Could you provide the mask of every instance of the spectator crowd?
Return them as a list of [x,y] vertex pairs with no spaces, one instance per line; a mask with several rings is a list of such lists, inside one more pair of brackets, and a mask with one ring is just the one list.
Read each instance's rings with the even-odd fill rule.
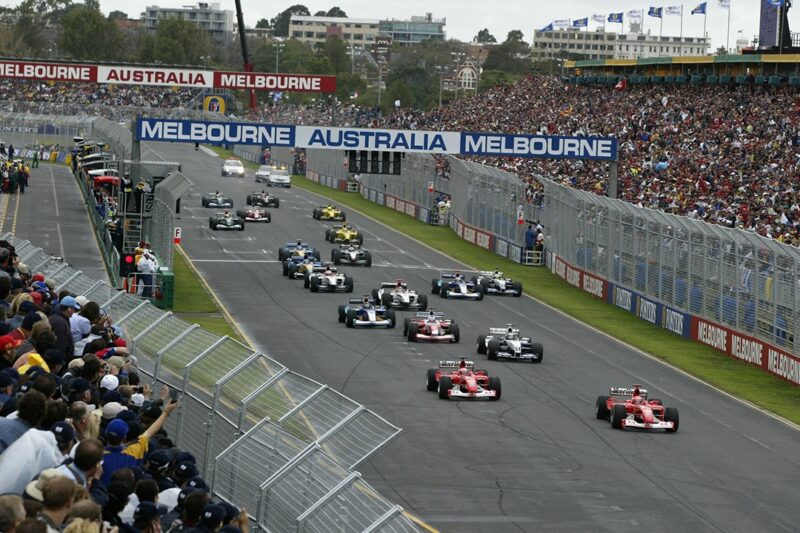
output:
[[124,334],[100,304],[64,290],[56,292],[54,282],[18,260],[13,244],[0,240],[0,530],[4,533],[124,533],[144,532],[241,533],[249,530],[248,513],[224,501],[214,501],[193,454],[176,448],[164,426],[179,406],[176,396],[166,386],[157,396],[141,380],[135,356],[128,348]]

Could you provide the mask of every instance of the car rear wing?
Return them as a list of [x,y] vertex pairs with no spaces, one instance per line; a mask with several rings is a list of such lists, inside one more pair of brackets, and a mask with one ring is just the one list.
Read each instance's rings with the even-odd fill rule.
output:
[[444,312],[433,312],[432,314],[429,312],[419,312],[415,313],[415,318],[427,318],[432,316],[435,318],[440,319],[444,317]]
[[455,274],[451,273],[441,273],[440,276],[441,279],[453,279],[455,278]]
[[339,249],[348,249],[350,248],[359,249],[361,248],[360,245],[356,244],[340,243],[339,247],[341,248]]
[[[398,282],[396,281],[394,282],[381,282],[380,287],[381,288],[393,288],[397,286]],[[408,288],[408,286],[406,282],[401,282],[400,285],[404,288]]]
[[349,298],[348,303],[351,304],[359,304],[363,303],[364,299],[372,299],[367,295],[364,296],[360,298]]
[[503,272],[499,272],[499,270],[496,274],[495,271],[479,271],[477,276],[484,277],[489,277],[493,278],[497,277],[501,277],[503,276]]
[[319,267],[316,263],[312,268],[312,272],[316,273],[320,272],[324,272],[329,269],[334,273],[338,272],[336,268],[323,265],[319,265]]
[[[442,361],[439,361],[439,368],[441,369],[450,368],[457,369],[461,367],[461,361],[446,360]],[[465,368],[470,369],[474,369],[474,365],[475,366],[473,361],[464,361],[465,365]]]
[[310,248],[309,244],[305,242],[301,242],[299,245],[296,240],[293,242],[287,242],[284,247],[287,248]]
[[[490,327],[489,329],[489,333],[495,335],[503,335],[508,333],[509,328],[504,328],[500,327],[494,328]],[[520,330],[519,329],[519,328],[511,328],[511,333],[519,335]]]
[[[609,391],[610,395],[615,396],[633,396],[635,388],[621,387],[611,387]],[[639,392],[641,397],[646,398],[647,396],[647,389],[639,388]]]

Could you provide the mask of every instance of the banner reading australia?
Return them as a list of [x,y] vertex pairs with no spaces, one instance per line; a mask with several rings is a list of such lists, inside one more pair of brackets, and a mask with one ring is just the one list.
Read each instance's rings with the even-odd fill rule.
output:
[[205,121],[142,118],[137,121],[136,138],[142,141],[184,142],[206,144],[229,144],[345,150],[416,152],[421,153],[510,157],[569,159],[617,160],[617,139],[601,137],[571,137],[473,132],[451,132],[344,128]]

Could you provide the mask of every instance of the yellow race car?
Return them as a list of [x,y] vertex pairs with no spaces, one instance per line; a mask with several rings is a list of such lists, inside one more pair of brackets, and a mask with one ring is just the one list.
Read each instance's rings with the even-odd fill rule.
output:
[[326,229],[325,233],[325,237],[327,241],[332,243],[363,244],[363,236],[357,229],[345,223],[340,225],[334,225],[330,228]]
[[313,218],[317,220],[328,220],[345,222],[346,218],[345,213],[340,209],[330,204],[322,206],[320,206],[314,209],[313,214]]

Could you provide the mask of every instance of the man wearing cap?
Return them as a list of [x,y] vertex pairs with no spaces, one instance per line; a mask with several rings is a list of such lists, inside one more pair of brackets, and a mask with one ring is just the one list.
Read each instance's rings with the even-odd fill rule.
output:
[[35,312],[35,305],[31,302],[23,302],[19,309],[22,309],[33,306],[34,310],[26,313],[22,319],[19,326],[11,332],[10,331],[9,336],[22,342],[24,342],[30,338],[34,324],[42,319],[40,315]]
[[226,515],[226,511],[222,506],[215,504],[209,504],[204,508],[200,520],[200,525],[192,530],[193,533],[215,533],[222,527],[222,523]]
[[22,493],[27,483],[41,472],[47,469],[54,468],[61,464],[75,442],[75,432],[67,422],[56,422],[49,431],[34,429],[28,431],[8,448],[6,453],[0,454],[0,493]]
[[80,310],[80,306],[72,296],[66,296],[61,301],[58,307],[58,311],[51,316],[49,320],[53,332],[57,337],[56,347],[64,352],[70,360],[74,355],[74,343],[71,330],[70,320],[76,311]]
[[11,369],[3,369],[0,373],[0,408],[9,400],[12,394],[14,385],[17,384],[19,373]]
[[2,453],[25,433],[29,430],[38,426],[45,414],[46,404],[47,400],[44,394],[35,390],[31,390],[23,395],[16,404],[17,410],[17,417],[13,419],[9,418],[0,418],[0,453]]
[[[91,332],[92,326],[90,320],[79,313],[73,313],[69,320],[73,341],[74,344],[89,336]],[[89,302],[87,298],[81,295],[74,298],[76,302],[81,308]]]
[[133,517],[133,526],[138,529],[141,533],[161,533],[161,528],[160,519],[163,513],[158,505],[152,502],[140,502],[136,508]]
[[15,353],[16,348],[21,344],[21,341],[13,338],[9,335],[0,336],[0,369],[3,369],[13,367],[14,363]]

